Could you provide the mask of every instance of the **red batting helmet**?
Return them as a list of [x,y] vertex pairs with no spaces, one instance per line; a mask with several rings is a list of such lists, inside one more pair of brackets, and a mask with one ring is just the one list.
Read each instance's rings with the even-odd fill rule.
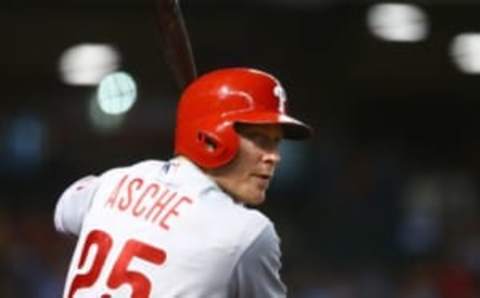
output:
[[285,110],[286,96],[284,89],[276,78],[269,74],[255,69],[245,68],[227,68],[208,73],[200,77],[188,86],[181,96],[178,107],[175,137],[175,155],[184,155],[203,168],[215,168],[226,164],[233,159],[238,150],[239,138],[234,128],[234,123],[269,124],[282,124],[284,137],[290,139],[304,139],[310,135],[311,129],[303,123],[287,115]]

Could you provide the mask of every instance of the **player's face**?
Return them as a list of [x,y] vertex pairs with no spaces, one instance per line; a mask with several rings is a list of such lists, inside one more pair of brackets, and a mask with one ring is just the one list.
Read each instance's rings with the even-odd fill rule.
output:
[[268,124],[264,125],[246,124],[238,124],[236,129],[240,137],[240,142],[238,154],[233,161],[226,166],[211,172],[212,176],[220,186],[236,200],[249,205],[260,205],[265,199],[266,195],[266,191],[273,177],[276,167],[280,161],[279,144],[282,138],[282,130],[280,125]]

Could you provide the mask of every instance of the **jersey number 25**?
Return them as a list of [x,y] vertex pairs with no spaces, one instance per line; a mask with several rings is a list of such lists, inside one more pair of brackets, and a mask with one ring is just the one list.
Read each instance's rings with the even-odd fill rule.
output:
[[[124,284],[129,284],[132,289],[132,298],[148,298],[151,290],[151,282],[144,274],[134,271],[127,270],[128,265],[134,257],[159,265],[165,262],[166,256],[165,251],[142,242],[131,239],[126,242],[109,275],[107,281],[107,286],[112,289],[116,289]],[[83,247],[78,265],[79,270],[84,266],[88,254],[93,245],[97,246],[96,253],[91,268],[85,274],[77,274],[74,278],[68,292],[68,298],[73,298],[78,289],[90,287],[95,283],[101,272],[113,243],[112,237],[104,231],[98,230],[93,230],[87,235],[85,243]],[[110,298],[110,295],[104,294],[100,298]]]

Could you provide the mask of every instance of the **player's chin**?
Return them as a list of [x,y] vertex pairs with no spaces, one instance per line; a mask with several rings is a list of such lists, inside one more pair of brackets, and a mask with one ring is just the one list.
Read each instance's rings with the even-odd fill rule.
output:
[[264,189],[255,189],[257,190],[253,191],[248,201],[248,204],[253,206],[257,206],[260,205],[265,202],[266,198],[266,190]]

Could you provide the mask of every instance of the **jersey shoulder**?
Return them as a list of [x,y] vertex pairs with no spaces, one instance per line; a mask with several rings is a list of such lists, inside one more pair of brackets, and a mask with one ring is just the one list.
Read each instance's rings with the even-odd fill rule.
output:
[[266,226],[272,224],[268,217],[255,209],[251,209],[237,202],[220,188],[215,182],[191,162],[187,160],[177,160],[172,162],[171,176],[179,191],[191,195],[196,202],[196,206],[193,218],[198,224],[197,228],[208,234],[224,240],[227,245],[239,247],[239,242],[242,249],[255,239]]
[[241,254],[260,234],[267,226],[274,226],[267,216],[257,210],[249,208],[238,203],[233,200],[225,193],[219,191],[200,198],[201,203],[200,206],[201,221],[210,226],[205,228],[217,233],[217,237],[228,246],[237,250]]

